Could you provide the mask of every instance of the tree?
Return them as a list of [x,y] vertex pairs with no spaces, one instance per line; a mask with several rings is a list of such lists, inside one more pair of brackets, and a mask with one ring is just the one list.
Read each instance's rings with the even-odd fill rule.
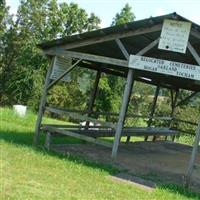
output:
[[114,26],[112,25],[117,25],[124,24],[129,22],[134,21],[135,17],[134,13],[132,12],[132,8],[128,3],[121,9],[120,13],[117,13],[113,19],[113,21],[111,25]]
[[[123,78],[110,75],[102,78],[99,84],[99,93],[101,94],[97,100],[97,110],[102,110],[110,112],[119,112],[125,82],[125,79]],[[112,26],[126,23],[134,20],[135,17],[131,7],[127,3],[124,8],[121,9],[120,13],[117,13],[111,25]],[[108,116],[107,120],[112,120],[112,118]]]
[[[21,2],[14,20],[7,24],[7,30],[2,39],[5,46],[2,51],[3,58],[0,62],[2,67],[1,74],[4,91],[1,92],[5,98],[0,100],[0,101],[8,104],[19,103],[27,104],[29,102],[37,102],[38,105],[43,81],[46,72],[47,60],[41,53],[41,51],[35,46],[43,41],[50,40],[69,35],[89,30],[90,31],[99,27],[100,19],[92,12],[89,16],[86,11],[73,2],[69,4],[65,3],[58,4],[56,0],[43,0],[39,1],[31,0],[22,0]],[[32,99],[36,97],[35,101]],[[63,87],[62,86],[64,92],[64,85]]]

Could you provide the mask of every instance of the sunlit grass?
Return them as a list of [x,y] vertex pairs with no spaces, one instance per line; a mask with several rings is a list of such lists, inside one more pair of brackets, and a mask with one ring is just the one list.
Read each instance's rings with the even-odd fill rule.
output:
[[[118,170],[110,166],[92,162],[71,155],[63,156],[50,152],[48,152],[44,149],[37,149],[32,146],[32,143],[34,128],[36,117],[32,112],[28,112],[27,116],[23,118],[18,117],[11,109],[0,108],[0,176],[0,199],[26,200],[31,199],[43,200],[54,199],[78,199],[82,200],[113,199],[147,200],[151,199],[158,200],[166,200],[173,199],[177,200],[200,199],[200,196],[198,196],[175,186],[160,186],[150,193],[144,190],[135,186],[126,183],[116,182],[110,179],[109,176],[119,172]],[[46,118],[44,123],[49,123],[53,122],[60,123],[66,123],[61,121]],[[80,141],[69,138],[65,142],[80,142]]]

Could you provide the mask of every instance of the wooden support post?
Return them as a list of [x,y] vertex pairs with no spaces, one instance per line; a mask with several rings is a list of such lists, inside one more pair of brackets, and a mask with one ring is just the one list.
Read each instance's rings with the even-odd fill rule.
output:
[[125,87],[122,103],[119,116],[118,122],[116,130],[115,137],[112,150],[112,159],[115,159],[117,154],[118,146],[120,141],[121,133],[123,126],[126,113],[128,104],[128,100],[131,92],[133,81],[134,70],[133,69],[129,69],[128,73],[127,80]]
[[130,55],[129,54],[125,47],[121,41],[120,39],[117,39],[115,40],[118,46],[126,59],[128,60]]
[[177,103],[175,107],[177,107],[185,104],[189,102],[188,101],[192,99],[192,98],[198,94],[200,93],[198,92],[194,92],[192,93],[184,99]]
[[[131,96],[132,87],[134,79],[133,77],[134,73],[134,70],[129,68],[128,74],[127,76],[127,80],[124,92],[123,99],[120,111],[118,122],[116,130],[115,137],[112,150],[112,154],[111,156],[113,160],[116,158],[119,144],[121,135],[121,133],[123,126],[127,109],[129,98],[130,94]],[[156,40],[152,42],[144,48],[139,51],[136,55],[141,56],[143,55],[150,50],[159,43],[159,38],[156,39]],[[123,52],[125,48],[124,48],[120,50]],[[118,44],[120,48],[121,45]]]
[[[172,118],[169,123],[169,126],[171,129],[174,119],[173,120],[175,111],[178,98],[179,93],[179,89],[177,89],[175,93],[175,97],[173,97],[173,92],[172,95],[172,99],[171,108],[172,108],[170,116]],[[173,142],[175,140],[175,136],[173,136],[172,139]],[[165,140],[167,140],[167,136],[166,135]]]
[[56,58],[52,58],[51,63],[48,69],[45,81],[45,85],[44,86],[42,95],[40,103],[38,115],[35,127],[35,132],[33,144],[36,145],[37,145],[39,141],[40,131],[40,127],[45,107],[47,95],[47,91],[48,91],[47,89],[50,82],[50,78],[54,62],[54,59]]
[[[153,119],[153,118],[155,111],[156,106],[159,93],[160,89],[159,85],[158,87],[157,85],[156,89],[153,101],[152,109],[151,110],[150,117],[147,123],[147,126],[150,127],[152,123]],[[148,140],[148,136],[146,136],[145,139],[146,142]],[[154,140],[155,135],[153,138]]]
[[[98,88],[99,81],[101,76],[101,71],[97,71],[96,78],[95,80],[93,89],[91,93],[88,105],[88,117],[90,117],[93,110],[93,108],[97,92]],[[90,122],[91,121],[87,121],[86,124],[86,128],[87,130]]]
[[45,142],[45,146],[48,151],[50,150],[51,142],[51,133],[49,132],[47,132]]
[[[127,144],[130,142],[131,136],[127,136],[126,141]],[[131,96],[131,92],[130,92],[128,100],[128,104],[129,104]],[[133,82],[130,90],[132,91],[134,83],[134,80]],[[128,109],[128,105],[126,111],[126,113]],[[126,115],[126,117],[127,117],[127,116]]]
[[199,120],[198,127],[197,127],[195,140],[193,146],[193,148],[189,164],[185,179],[185,186],[188,187],[189,187],[190,181],[191,181],[191,177],[193,172],[196,159],[198,153],[198,149],[200,140],[200,118]]
[[[115,40],[122,53],[127,60],[129,60],[129,56],[130,56],[124,45],[119,38]],[[126,143],[130,143],[129,142],[131,138],[131,136],[127,136]],[[128,105],[130,100],[131,95],[131,91],[128,98],[128,102],[127,105]],[[130,90],[132,91],[133,84],[132,83]],[[128,106],[127,106],[125,113],[127,112]]]

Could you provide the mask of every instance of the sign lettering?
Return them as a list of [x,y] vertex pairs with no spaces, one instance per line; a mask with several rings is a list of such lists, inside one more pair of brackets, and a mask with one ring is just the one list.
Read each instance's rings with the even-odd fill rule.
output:
[[169,51],[177,52],[181,53],[185,53],[187,48],[187,45],[189,37],[191,27],[191,23],[182,21],[173,20],[165,19],[163,25],[161,35],[158,48],[161,49]]
[[148,71],[157,73],[169,75],[178,77],[196,80],[200,80],[200,66],[183,63],[165,60],[164,60],[153,58],[142,56],[131,55],[129,59],[129,67],[135,69]]

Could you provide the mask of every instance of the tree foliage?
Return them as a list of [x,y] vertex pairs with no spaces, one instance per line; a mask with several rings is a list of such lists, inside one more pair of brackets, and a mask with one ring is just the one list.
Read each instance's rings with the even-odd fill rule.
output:
[[[16,16],[9,15],[9,9],[6,5],[4,0],[0,1],[0,96],[0,105],[11,105],[17,103],[26,104],[37,110],[48,63],[47,58],[43,56],[41,51],[37,48],[37,44],[41,42],[75,34],[93,30],[99,28],[100,20],[93,12],[89,14],[76,3],[59,3],[55,0],[42,0],[38,1],[32,0],[21,0]],[[90,94],[95,77],[95,73],[88,70],[79,68],[71,73],[72,81],[68,84],[61,82],[50,90],[48,98],[48,103],[60,107],[64,107],[80,109],[86,109],[88,98]],[[119,112],[126,79],[114,76],[102,74],[99,85],[99,89],[94,109],[98,111]],[[153,97],[155,91],[155,87],[136,82],[134,84],[133,93],[130,98],[130,102],[128,112],[134,114],[148,115],[152,105]],[[187,119],[196,122],[200,107],[199,99],[187,107],[182,106],[175,112],[183,119]],[[121,10],[113,19],[111,26],[118,25],[133,21],[136,18],[129,4],[126,4]],[[170,112],[170,98],[164,98],[164,100],[159,102],[156,108],[156,115],[163,116],[169,116]],[[180,124],[176,125],[185,129],[195,130],[191,126]],[[181,91],[179,99],[184,99],[188,94],[188,92]],[[128,120],[126,122],[129,126],[138,122],[134,119]],[[161,126],[165,126],[164,122],[156,122],[152,125]],[[162,89],[164,96],[170,96],[169,91]],[[107,120],[117,120],[108,116]],[[191,113],[198,113],[195,115],[191,115]]]
[[132,7],[127,3],[121,10],[119,13],[117,13],[113,20],[112,25],[119,25],[124,24],[129,22],[134,21],[135,17],[135,16],[132,10]]
[[[100,20],[94,13],[89,14],[75,3],[62,3],[58,4],[56,0],[42,0],[38,1],[32,0],[22,0],[18,9],[17,14],[14,18],[8,15],[8,10],[5,6],[5,0],[0,8],[0,21],[6,23],[1,23],[2,28],[0,34],[2,35],[1,40],[1,65],[1,98],[0,100],[1,104],[11,104],[16,103],[27,104],[39,101],[42,85],[48,63],[46,59],[36,45],[41,42],[77,33],[81,33],[84,31],[90,31],[99,28]],[[34,101],[33,98],[37,98]]]

